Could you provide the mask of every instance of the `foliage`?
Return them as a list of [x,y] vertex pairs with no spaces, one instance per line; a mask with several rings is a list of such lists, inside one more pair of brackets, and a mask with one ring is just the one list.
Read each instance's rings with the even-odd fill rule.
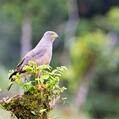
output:
[[[96,119],[100,118],[101,119],[106,119],[106,118],[110,119],[114,119],[119,117],[119,110],[118,112],[119,105],[119,101],[117,100],[119,96],[118,94],[119,90],[119,85],[118,81],[119,77],[119,54],[118,55],[119,49],[118,45],[119,41],[119,18],[119,14],[118,16],[119,8],[117,7],[113,7],[115,8],[110,9],[106,16],[99,16],[95,18],[92,20],[96,25],[95,29],[99,28],[104,31],[106,31],[106,34],[105,32],[108,42],[108,48],[106,47],[103,51],[106,55],[107,53],[106,57],[101,57],[103,58],[98,64],[95,69],[95,73],[93,76],[93,78],[90,87],[89,94],[87,98],[87,102],[86,104],[89,112],[92,116],[92,118]],[[105,59],[107,59],[108,60],[104,62]],[[99,68],[100,64],[102,64],[101,67],[100,66]]]
[[[77,83],[75,83],[76,82],[80,80],[91,68],[96,66],[100,64],[101,65],[106,65],[105,62],[108,62],[108,52],[105,51],[105,47],[106,48],[108,49],[108,45],[107,41],[106,36],[103,32],[99,31],[90,33],[88,32],[80,36],[80,38],[77,38],[76,42],[73,43],[71,49],[71,58],[72,64],[71,71],[69,73],[70,75],[72,71],[72,77],[71,74],[69,78],[74,79],[74,80],[73,80],[74,88],[76,88]],[[73,88],[73,85],[71,85],[72,86]],[[75,81],[74,83],[74,81],[75,79]]]
[[[55,29],[58,29],[59,25],[63,23],[65,20],[67,14],[66,5],[66,1],[62,0],[46,0],[48,1],[40,0],[41,1],[37,0],[14,0],[8,1],[10,0],[2,0],[2,2],[0,4],[0,59],[1,63],[10,68],[12,66],[16,67],[15,66],[15,65],[19,59],[20,53],[20,44],[22,24],[25,16],[29,15],[32,23],[32,32],[33,44],[31,45],[35,46],[39,41],[45,31],[49,30],[53,30],[58,31]],[[15,55],[10,55],[13,54]],[[58,12],[58,16],[57,14]],[[10,60],[10,64],[9,62]]]
[[98,28],[99,28],[106,31],[110,32],[114,32],[119,34],[119,27],[118,29],[119,24],[118,19],[119,21],[119,16],[118,11],[119,13],[119,8],[117,7],[112,7],[114,8],[110,9],[108,13],[104,16],[97,16],[93,18],[93,21],[97,29]]
[[[47,119],[47,112],[49,112],[52,108],[52,101],[59,97],[62,92],[67,88],[63,87],[60,87],[60,81],[63,76],[66,69],[67,68],[63,66],[55,68],[54,70],[48,65],[37,66],[34,62],[30,61],[28,65],[24,66],[23,70],[25,70],[29,76],[30,77],[26,77],[25,81],[23,83],[22,78],[23,78],[21,74],[18,73],[14,76],[13,77],[17,85],[24,89],[24,94],[22,95],[18,95],[14,97],[9,99],[9,101],[4,101],[2,102],[2,106],[7,110],[11,111],[19,118],[27,119],[25,118],[33,119],[31,118],[38,119]],[[40,71],[40,75],[39,73]]]
[[119,96],[118,93],[119,89],[119,85],[118,81],[119,77],[119,47],[118,48],[119,40],[119,21],[119,14],[118,16],[119,9],[117,6],[116,8],[109,9],[111,10],[104,16],[98,16],[92,19],[81,22],[82,24],[79,25],[79,29],[78,30],[80,33],[80,37],[77,37],[76,40],[71,48],[71,62],[72,64],[69,78],[74,79],[73,82],[71,79],[71,89],[75,89],[73,88],[80,86],[78,85],[77,84],[77,79],[80,85],[80,79],[84,80],[83,79],[83,76],[85,76],[87,72],[90,72],[90,69],[93,68],[93,72],[91,80],[90,85],[90,87],[86,103],[84,107],[85,111],[88,111],[92,118],[97,119],[105,119],[109,118],[114,119],[119,117],[119,110],[118,112],[119,105],[119,101],[117,100]]

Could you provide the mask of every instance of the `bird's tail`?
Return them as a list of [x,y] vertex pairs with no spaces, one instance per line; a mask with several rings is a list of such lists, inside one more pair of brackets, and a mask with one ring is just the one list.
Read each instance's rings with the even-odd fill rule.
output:
[[13,72],[9,77],[10,80],[13,81],[15,80],[12,78],[12,77],[18,73],[21,74],[21,73],[25,73],[27,71],[23,70],[17,70]]
[[13,84],[13,82],[11,82],[8,87],[8,92],[10,90]]
[[8,92],[10,90],[13,84],[14,79],[12,77],[18,73],[18,71],[14,71],[9,77],[9,78],[12,82],[11,81],[8,87]]
[[14,71],[9,77],[9,80],[10,78],[12,82],[13,81],[12,77],[18,73],[18,71]]
[[8,87],[8,92],[13,84],[13,80],[14,81],[16,80],[12,77],[18,73],[21,73],[19,74],[24,73],[27,71],[19,70],[17,70],[13,72],[9,77],[9,78],[11,81],[11,82]]

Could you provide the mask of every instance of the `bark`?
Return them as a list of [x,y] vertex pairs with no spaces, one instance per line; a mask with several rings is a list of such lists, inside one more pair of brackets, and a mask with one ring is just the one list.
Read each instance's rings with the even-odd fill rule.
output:
[[[74,40],[75,34],[77,27],[77,26],[79,22],[78,8],[77,4],[77,0],[67,0],[68,18],[69,17],[67,22],[65,26],[64,24],[59,26],[59,30],[61,33],[63,28],[64,30],[64,34],[65,38],[63,39],[65,39],[64,46],[64,51],[59,58],[59,62],[63,65],[68,64],[70,64],[70,56],[69,58],[70,54],[69,49],[72,44],[72,43]],[[66,27],[63,27],[64,26]]]
[[78,11],[77,0],[67,0],[68,14],[69,18],[67,24],[66,23],[65,36],[65,42],[66,40],[65,45],[66,48],[70,46],[71,45],[73,40],[75,40],[72,38],[74,38],[77,26],[79,22],[79,16]]
[[21,58],[30,50],[32,46],[31,46],[32,32],[32,27],[31,18],[31,14],[26,14],[28,15],[24,15],[24,17],[22,25],[22,29],[21,42]]
[[75,104],[79,110],[81,109],[85,102],[88,94],[89,88],[93,73],[94,73],[94,67],[92,67],[85,75],[82,79],[79,86],[76,96],[75,101],[76,103]]
[[[31,21],[32,17],[30,13],[26,14],[25,13],[22,24],[22,28],[21,31],[22,29],[21,36],[21,41],[20,39],[21,47],[21,52],[20,59],[22,59],[27,52],[32,48],[31,42],[32,38],[32,22]],[[18,88],[18,90],[17,88],[18,92],[22,94],[24,92],[22,90]]]

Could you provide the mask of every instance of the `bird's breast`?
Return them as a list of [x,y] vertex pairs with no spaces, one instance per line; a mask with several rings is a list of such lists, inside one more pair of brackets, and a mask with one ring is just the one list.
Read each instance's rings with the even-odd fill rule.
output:
[[50,63],[52,56],[52,51],[48,50],[40,57],[35,59],[34,59],[36,63],[40,66],[41,65],[45,65],[50,64]]

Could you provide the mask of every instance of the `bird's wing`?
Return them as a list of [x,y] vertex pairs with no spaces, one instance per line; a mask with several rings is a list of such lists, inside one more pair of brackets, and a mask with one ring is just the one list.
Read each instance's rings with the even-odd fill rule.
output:
[[20,62],[17,66],[16,69],[19,70],[23,68],[23,66],[28,64],[28,61],[32,60],[35,61],[34,59],[37,58],[41,59],[39,58],[41,57],[45,54],[46,50],[47,49],[41,49],[40,51],[34,50],[31,51],[26,54],[25,56]]
[[17,67],[18,68],[22,65],[25,59],[24,57],[18,64]]
[[27,59],[24,57],[18,64],[16,67],[17,71],[21,70],[23,65],[24,65]]
[[47,48],[43,48],[39,50],[35,49],[29,54],[30,58],[33,59],[38,57],[39,58],[43,56],[47,50],[45,49]]

